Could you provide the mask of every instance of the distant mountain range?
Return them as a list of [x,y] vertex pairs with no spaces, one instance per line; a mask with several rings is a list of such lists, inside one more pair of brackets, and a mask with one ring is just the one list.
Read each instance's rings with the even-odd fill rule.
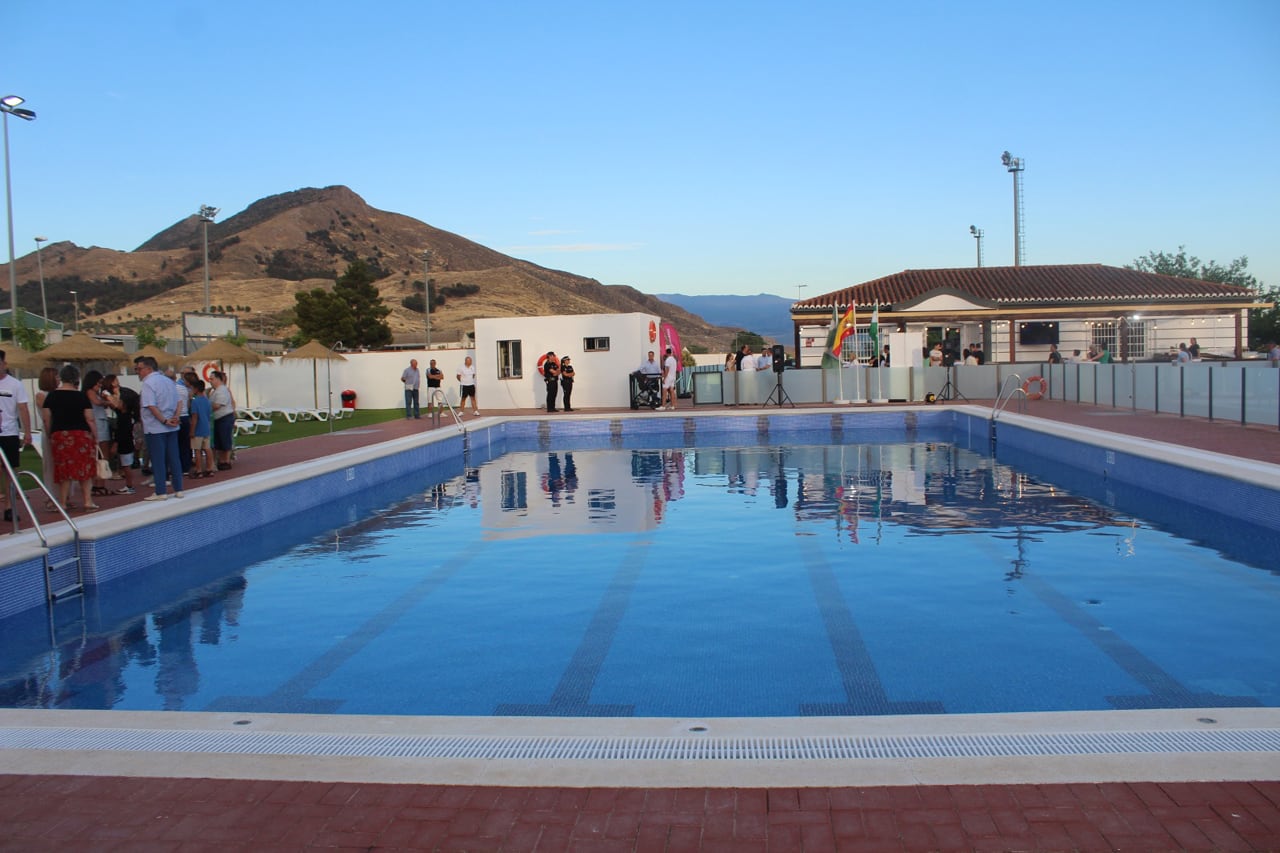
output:
[[790,316],[792,300],[769,294],[760,294],[753,296],[712,295],[706,296],[690,296],[679,294],[666,293],[653,295],[660,300],[676,305],[716,326],[728,327],[738,330],[754,332],[766,338],[788,345],[794,338],[793,326]]
[[[411,299],[422,285],[424,249],[430,251],[430,276],[446,303],[433,308],[429,320],[434,342],[457,341],[473,329],[475,318],[639,312],[657,315],[679,329],[683,342],[717,352],[729,347],[741,322],[735,318],[734,328],[720,328],[680,306],[624,285],[605,285],[593,279],[516,259],[404,215],[375,209],[346,186],[302,189],[264,198],[226,219],[208,225],[209,303],[212,309],[239,316],[242,329],[280,335],[291,334],[296,292],[331,286],[352,260],[364,260],[374,272],[383,303],[392,310],[387,320],[398,341],[422,341],[426,317]],[[47,297],[50,318],[71,325],[77,308],[80,328],[98,332],[132,332],[143,322],[161,326],[204,307],[204,223],[194,214],[170,225],[133,251],[79,246],[68,240],[43,247],[43,296],[35,251],[15,261],[20,306],[37,313]]]

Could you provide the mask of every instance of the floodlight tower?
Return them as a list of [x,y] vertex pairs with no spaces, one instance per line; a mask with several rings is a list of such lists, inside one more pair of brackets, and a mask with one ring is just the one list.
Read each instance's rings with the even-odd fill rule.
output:
[[208,240],[208,227],[219,212],[218,208],[202,204],[197,213],[203,224],[204,275],[204,313],[210,313],[210,286]]
[[980,268],[983,266],[983,244],[984,230],[970,224],[969,229],[971,235],[975,238],[977,246],[977,267]]
[[1025,252],[1025,242],[1022,215],[1023,200],[1022,173],[1026,167],[1023,158],[1011,156],[1010,152],[1004,151],[1001,159],[1008,172],[1013,173],[1014,211],[1014,266],[1021,266]]

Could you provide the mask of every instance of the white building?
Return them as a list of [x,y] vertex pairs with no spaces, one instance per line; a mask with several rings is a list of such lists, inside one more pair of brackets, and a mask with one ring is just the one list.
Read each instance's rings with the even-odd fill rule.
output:
[[656,315],[629,313],[479,319],[475,321],[475,358],[477,370],[477,389],[481,410],[486,407],[528,409],[544,406],[546,384],[538,370],[539,360],[551,350],[559,357],[570,356],[576,373],[572,400],[575,408],[627,406],[630,401],[629,376],[646,358],[651,349],[660,363],[668,339],[667,329]]

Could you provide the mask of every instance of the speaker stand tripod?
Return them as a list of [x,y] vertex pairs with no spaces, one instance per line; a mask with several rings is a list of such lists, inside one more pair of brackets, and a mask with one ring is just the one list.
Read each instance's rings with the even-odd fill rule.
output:
[[782,372],[776,372],[776,387],[762,405],[762,407],[766,407],[775,402],[778,407],[782,407],[784,402],[793,408],[796,406],[787,394],[783,386]]
[[954,387],[950,378],[949,378],[936,395],[936,399],[945,401],[955,399],[963,400],[969,402],[968,398],[966,397]]

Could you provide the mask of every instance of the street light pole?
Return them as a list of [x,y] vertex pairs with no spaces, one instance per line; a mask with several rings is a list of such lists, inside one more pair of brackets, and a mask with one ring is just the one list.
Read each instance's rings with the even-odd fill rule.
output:
[[429,283],[429,267],[431,255],[430,250],[423,250],[424,274],[424,306],[425,328],[425,336],[426,348],[429,350],[431,346],[431,331],[430,327],[431,297]]
[[984,230],[972,225],[969,228],[971,235],[975,238],[977,245],[977,267],[980,268],[983,266],[983,247],[982,243],[984,235]]
[[70,293],[73,297],[74,311],[73,320],[74,318],[73,330],[78,333],[78,298],[77,291],[71,289]]
[[204,282],[204,313],[208,314],[210,310],[210,286],[208,240],[208,227],[218,213],[220,209],[207,205],[201,205],[199,209],[198,214],[203,223]]
[[18,306],[15,261],[14,226],[13,219],[8,131],[8,116],[13,115],[29,122],[36,118],[36,112],[19,107],[25,100],[18,95],[7,95],[0,99],[0,111],[3,115],[3,128],[6,204],[8,228],[9,274],[11,320],[11,329],[16,330]]
[[47,343],[48,314],[41,255],[41,247],[42,243],[47,241],[48,237],[38,236],[35,238],[41,296],[42,302],[42,318],[44,322],[43,328],[45,332]]

